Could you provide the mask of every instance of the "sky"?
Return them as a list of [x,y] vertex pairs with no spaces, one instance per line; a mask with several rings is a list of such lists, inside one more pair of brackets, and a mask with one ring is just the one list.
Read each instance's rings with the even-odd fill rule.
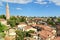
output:
[[14,15],[27,16],[60,16],[60,0],[0,0],[0,14],[6,14],[6,3],[10,4],[9,5],[9,7],[10,15]]

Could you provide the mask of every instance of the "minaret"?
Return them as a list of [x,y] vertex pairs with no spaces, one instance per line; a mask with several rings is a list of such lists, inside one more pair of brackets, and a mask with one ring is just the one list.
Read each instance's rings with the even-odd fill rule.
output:
[[8,20],[10,18],[9,7],[8,3],[7,2],[6,9],[6,19]]

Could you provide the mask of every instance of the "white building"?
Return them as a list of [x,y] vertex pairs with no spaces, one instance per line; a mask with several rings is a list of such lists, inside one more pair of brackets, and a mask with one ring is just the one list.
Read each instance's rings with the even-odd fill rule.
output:
[[18,24],[18,29],[21,30],[25,31],[24,30],[24,27],[28,26],[25,24],[20,24],[19,26]]

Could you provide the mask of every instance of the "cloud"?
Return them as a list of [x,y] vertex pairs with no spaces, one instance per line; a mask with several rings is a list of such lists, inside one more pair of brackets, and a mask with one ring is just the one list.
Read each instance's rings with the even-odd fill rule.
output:
[[[47,1],[46,0],[36,0],[36,1],[33,1],[33,0],[2,0],[0,1],[0,7],[2,5],[2,2],[18,3],[18,4],[27,4],[27,3],[31,3],[32,1],[33,3],[37,3],[37,4],[48,4],[48,2],[47,1],[49,1],[49,3],[54,3],[56,5],[60,6],[60,0],[47,0]],[[1,1],[3,1],[1,2]]]
[[54,3],[56,5],[60,6],[60,0],[49,0],[49,2]]
[[16,10],[22,10],[22,8],[16,8]]
[[37,1],[33,3],[43,4],[47,4],[48,3],[44,0],[35,0]]
[[16,3],[22,4],[26,4],[32,2],[32,0],[1,0],[4,2]]
[[[36,0],[36,2],[33,3],[38,3],[38,4],[48,4],[48,3],[54,3],[56,5],[60,6],[60,0],[48,0],[46,1],[46,0]],[[48,2],[47,2],[48,1]]]

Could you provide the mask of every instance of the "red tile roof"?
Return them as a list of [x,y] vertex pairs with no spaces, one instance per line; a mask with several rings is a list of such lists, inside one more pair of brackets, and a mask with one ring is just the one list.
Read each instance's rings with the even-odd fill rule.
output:
[[41,35],[40,36],[44,37],[42,38],[46,38],[50,35],[51,37],[53,35],[52,32],[46,31],[47,30],[43,30],[37,33]]
[[31,26],[27,26],[23,28],[26,30],[28,29],[31,28]]
[[32,25],[34,26],[38,26],[44,29],[45,30],[50,31],[54,30],[50,27],[45,25]]
[[53,40],[60,40],[60,37],[57,37]]

